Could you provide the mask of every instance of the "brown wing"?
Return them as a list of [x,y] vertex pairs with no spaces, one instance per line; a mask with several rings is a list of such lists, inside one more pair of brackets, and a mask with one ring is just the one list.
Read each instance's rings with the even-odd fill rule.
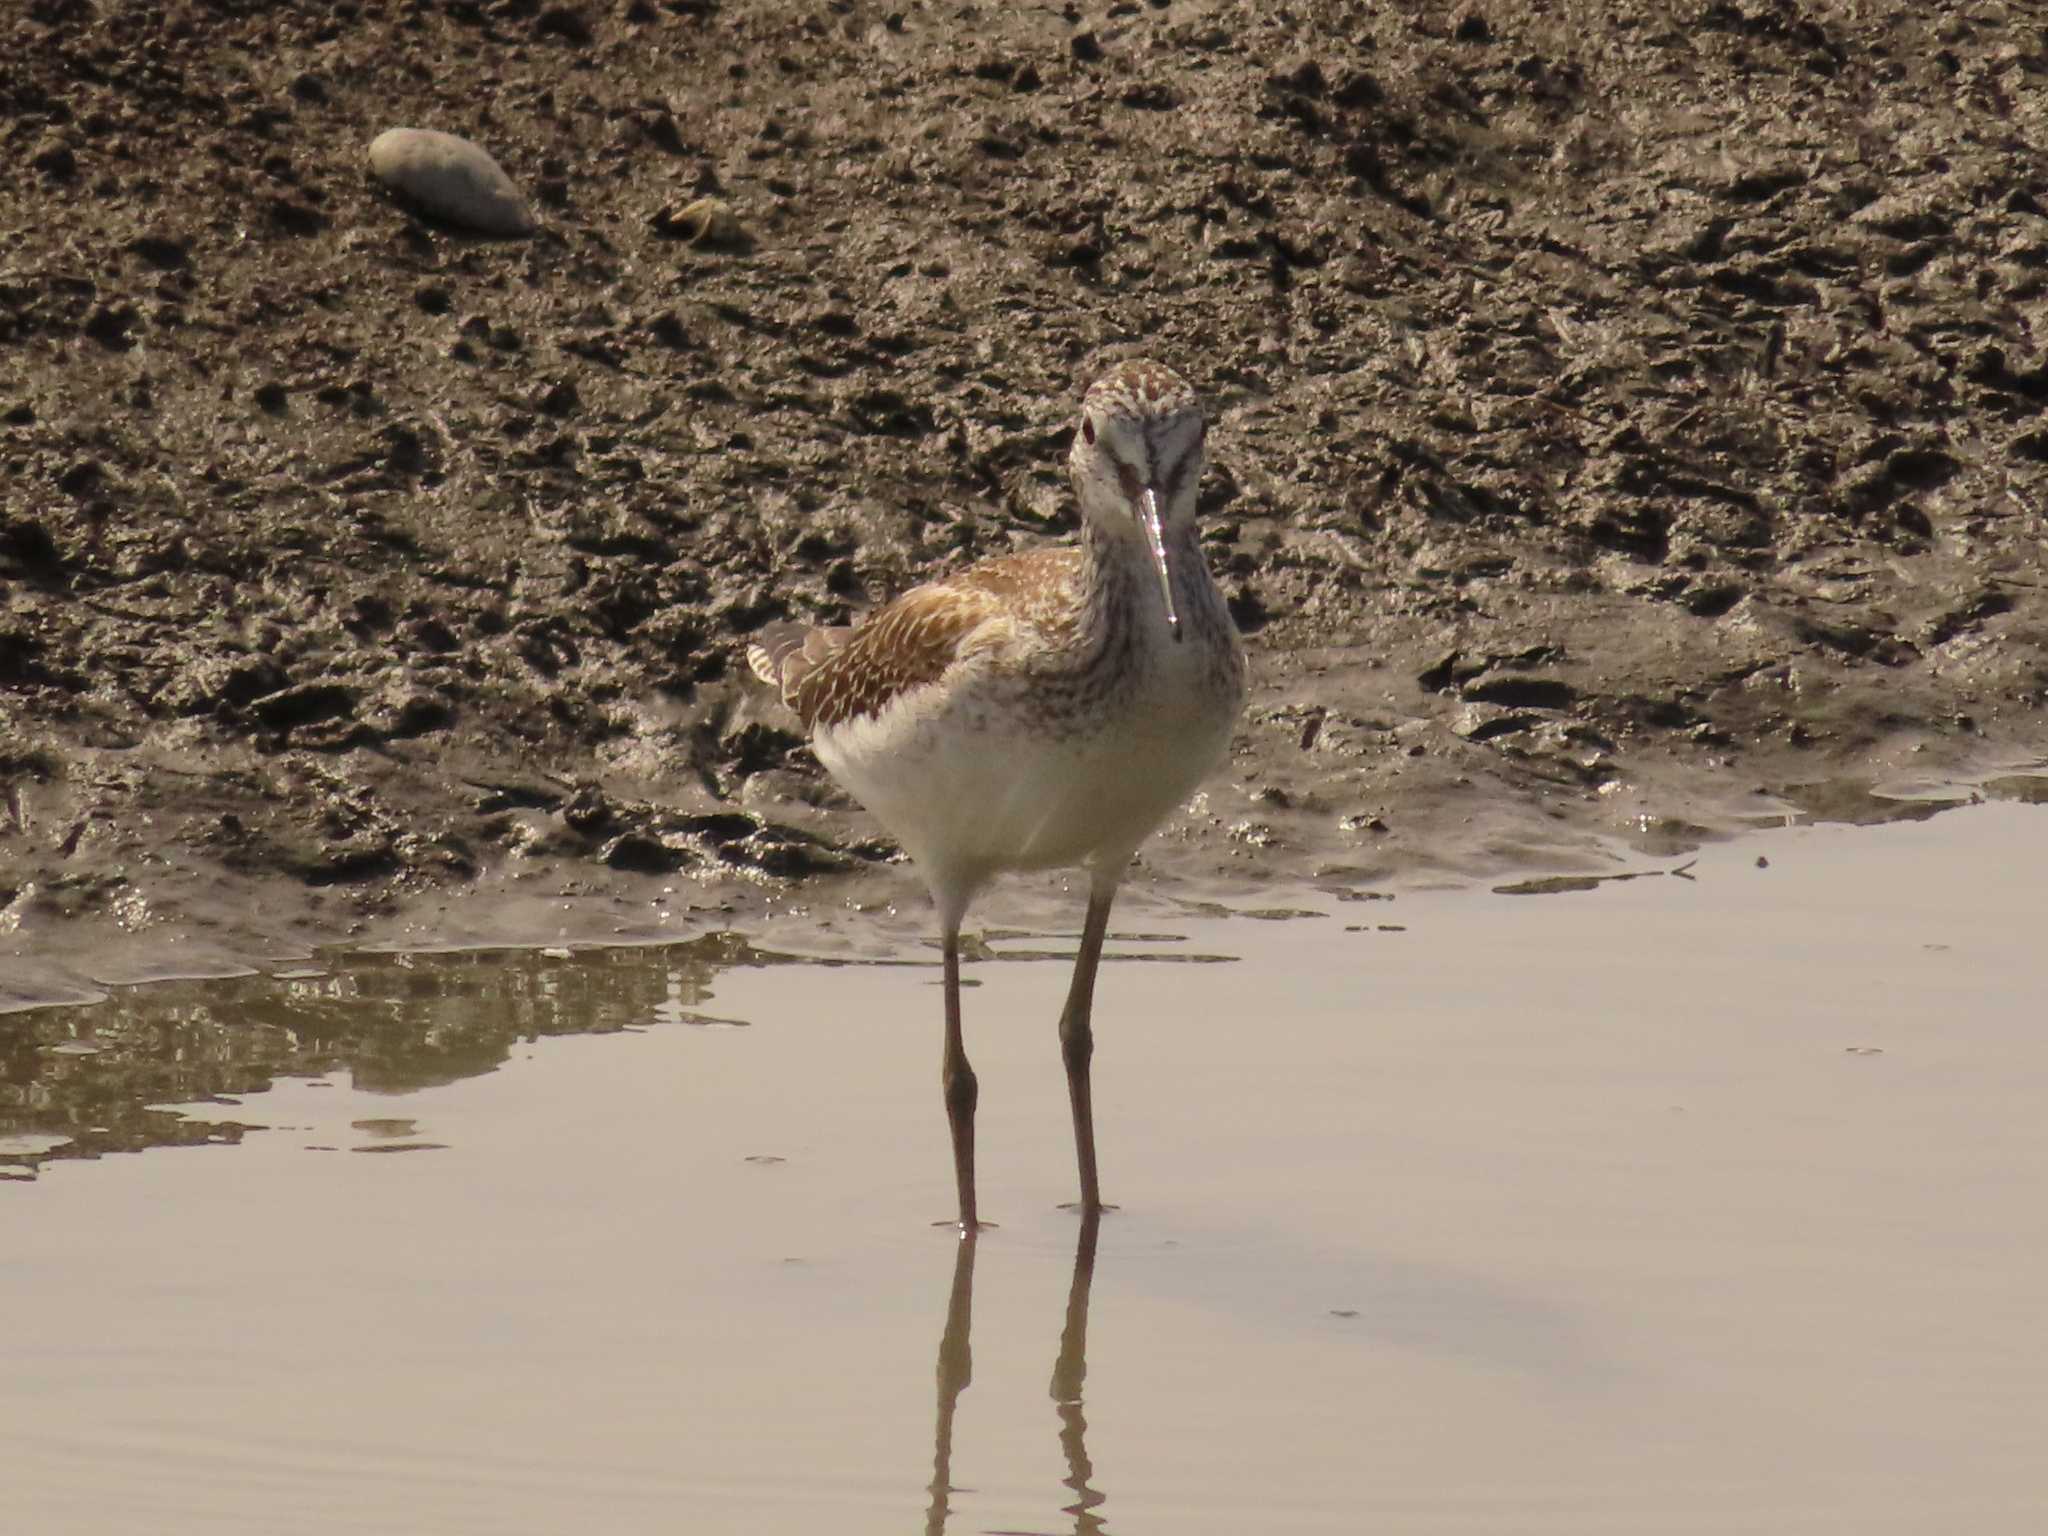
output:
[[1017,622],[1040,631],[1054,644],[1064,644],[1080,616],[1081,551],[1072,547],[1056,547],[986,560],[945,584],[991,595]]
[[785,631],[765,635],[750,648],[749,659],[756,672],[775,685],[808,729],[813,730],[875,712],[905,690],[936,681],[952,663],[963,640],[993,615],[993,599],[934,585],[912,590],[854,629]]
[[967,639],[991,620],[1004,619],[1026,626],[1049,629],[1072,623],[1071,584],[1079,569],[1078,552],[1061,548],[986,561],[959,576],[913,589],[855,628],[807,629],[789,624],[765,630],[748,649],[749,663],[757,674],[773,685],[811,731],[875,713],[906,691],[936,682],[958,658]]

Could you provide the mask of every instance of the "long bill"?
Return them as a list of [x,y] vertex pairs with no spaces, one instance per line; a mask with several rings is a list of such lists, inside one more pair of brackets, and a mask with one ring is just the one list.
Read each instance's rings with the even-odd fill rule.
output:
[[1164,547],[1162,521],[1159,493],[1155,487],[1147,486],[1139,493],[1138,511],[1146,533],[1160,589],[1169,631],[1176,643],[1183,638],[1175,600],[1172,575]]

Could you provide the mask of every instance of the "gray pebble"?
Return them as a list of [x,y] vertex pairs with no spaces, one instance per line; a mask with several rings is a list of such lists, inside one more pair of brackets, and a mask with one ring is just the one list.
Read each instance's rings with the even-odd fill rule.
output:
[[379,135],[369,146],[370,165],[375,178],[431,216],[487,234],[507,236],[527,234],[534,228],[532,217],[516,186],[490,155],[474,143],[454,135],[429,129],[393,128]]

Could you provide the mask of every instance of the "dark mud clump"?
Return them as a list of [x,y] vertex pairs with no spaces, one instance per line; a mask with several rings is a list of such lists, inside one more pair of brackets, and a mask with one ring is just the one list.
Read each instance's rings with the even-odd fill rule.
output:
[[[1516,862],[1537,846],[1844,770],[1954,773],[2040,746],[2048,408],[2048,36],[2031,4],[1616,3],[1565,21],[1517,6],[1138,4],[1038,7],[751,3],[170,5],[34,0],[1,19],[0,129],[11,168],[0,212],[0,919],[29,951],[70,931],[209,920],[336,925],[524,871],[592,890],[611,880],[777,878],[861,866],[884,854],[733,662],[748,633],[774,618],[841,619],[923,575],[1071,530],[1059,464],[1076,391],[1118,349],[1140,347],[1186,371],[1214,406],[1209,547],[1255,655],[1256,694],[1227,777],[1150,857],[1185,870],[1390,871]],[[533,236],[486,241],[422,220],[370,180],[367,144],[395,124],[444,128],[482,144],[534,202]]]

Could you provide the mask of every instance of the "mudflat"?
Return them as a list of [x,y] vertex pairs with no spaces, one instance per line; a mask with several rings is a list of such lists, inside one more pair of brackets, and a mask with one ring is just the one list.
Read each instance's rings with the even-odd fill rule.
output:
[[[872,872],[889,854],[735,662],[750,632],[776,618],[840,621],[929,573],[1072,534],[1062,455],[1077,393],[1110,358],[1147,351],[1193,379],[1212,411],[1207,547],[1253,650],[1254,696],[1225,774],[1144,856],[1177,881],[1351,881],[1571,864],[1616,831],[1682,840],[1738,823],[1757,798],[1972,778],[2041,750],[2048,437],[2048,41],[2030,4],[1512,6],[1331,3],[1000,7],[659,3],[129,7],[35,0],[1,21],[0,135],[10,164],[0,218],[0,962],[205,969],[453,910],[476,932],[539,933],[525,915],[564,893],[715,907],[801,877]],[[367,146],[398,124],[460,133],[496,159],[534,208],[531,236],[486,240],[422,220],[370,176]]]

